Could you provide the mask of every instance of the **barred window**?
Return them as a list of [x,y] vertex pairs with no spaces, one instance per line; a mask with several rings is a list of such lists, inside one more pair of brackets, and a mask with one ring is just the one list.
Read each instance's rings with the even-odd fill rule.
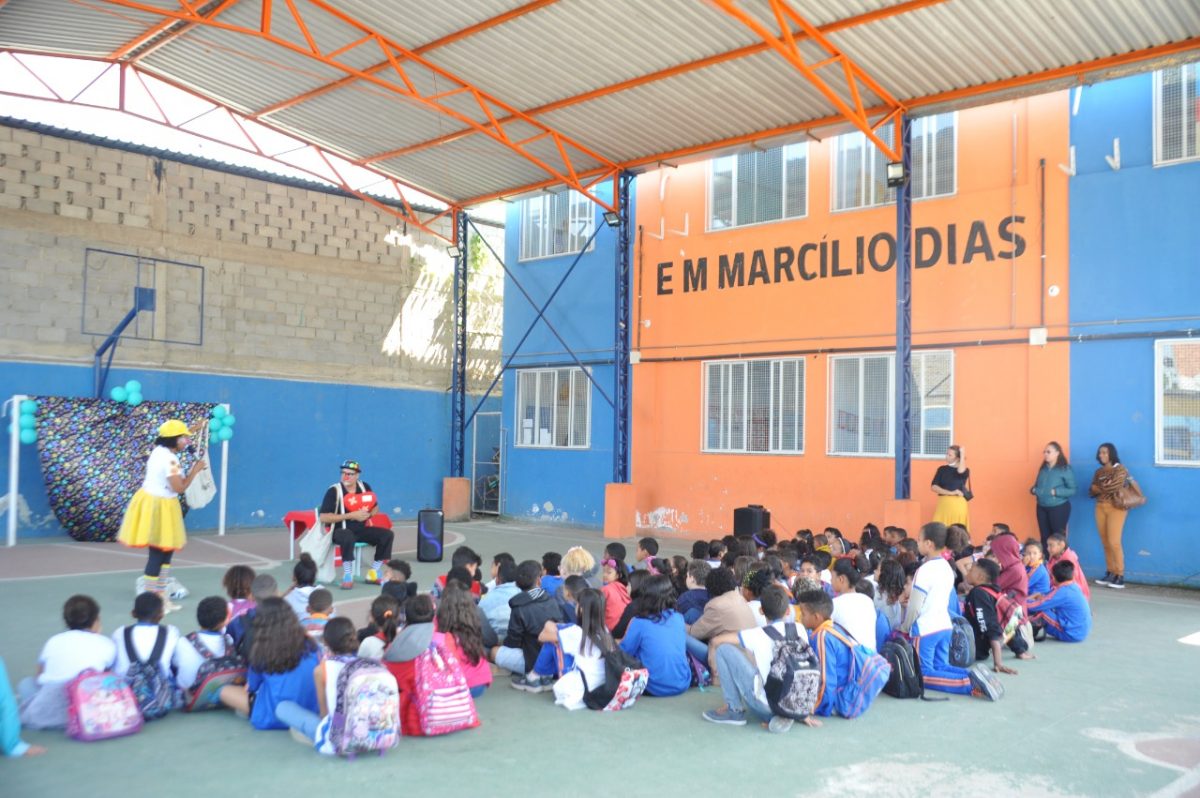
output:
[[[894,455],[894,354],[873,354],[860,356],[835,356],[830,358],[830,383],[828,453],[837,455],[890,456]],[[953,354],[948,351],[912,353],[911,412],[912,451],[914,456],[941,457],[953,439]]]
[[1200,342],[1193,339],[1168,339],[1155,341],[1156,367],[1156,465],[1200,466]]
[[703,450],[712,452],[804,453],[804,414],[805,360],[785,359],[710,362],[705,364],[705,427]]
[[763,151],[753,150],[711,160],[710,177],[709,229],[714,230],[806,216],[807,212],[807,143],[799,143]]
[[588,377],[581,368],[521,370],[517,372],[517,396],[516,445],[522,447],[561,448],[588,448],[590,444],[590,387]]
[[1200,64],[1194,63],[1159,71],[1154,75],[1155,164],[1164,164],[1198,158],[1200,153]]
[[[886,156],[860,131],[837,136],[832,143],[833,161],[832,210],[838,211],[873,207],[895,202],[896,191],[886,187]],[[912,123],[912,168],[911,183],[914,200],[950,195],[956,191],[956,113],[952,112],[914,119]],[[878,130],[878,136],[890,146],[894,143],[895,127],[889,124]]]
[[562,190],[552,193],[544,193],[523,199],[520,203],[520,260],[528,260],[577,253],[581,251],[593,232],[595,223],[595,208],[587,197],[573,190]]

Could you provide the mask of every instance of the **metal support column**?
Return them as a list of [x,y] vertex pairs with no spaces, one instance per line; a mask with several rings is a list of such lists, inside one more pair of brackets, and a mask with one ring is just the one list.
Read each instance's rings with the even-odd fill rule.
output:
[[895,500],[909,499],[911,495],[911,389],[912,385],[911,362],[912,347],[911,329],[912,249],[913,244],[911,179],[911,119],[905,114],[899,122],[899,146],[903,168],[903,183],[897,188],[896,275],[896,327],[894,447],[895,459]]
[[614,411],[613,483],[626,483],[630,482],[631,394],[630,352],[631,332],[631,215],[629,198],[632,174],[622,173],[618,180],[618,210],[620,221],[616,229],[617,237],[615,259],[615,316],[614,371],[615,376]]
[[468,217],[464,211],[458,211],[455,215],[455,245],[459,253],[455,260],[453,288],[454,348],[452,361],[451,410],[451,477],[461,477],[465,476],[466,402],[467,380],[467,299],[469,252]]
[[[93,358],[93,396],[98,399],[103,397],[106,382],[119,340],[124,331],[142,311],[152,312],[156,311],[156,289],[138,286],[134,288],[133,306],[95,352]],[[106,362],[104,358],[106,352],[108,356]]]

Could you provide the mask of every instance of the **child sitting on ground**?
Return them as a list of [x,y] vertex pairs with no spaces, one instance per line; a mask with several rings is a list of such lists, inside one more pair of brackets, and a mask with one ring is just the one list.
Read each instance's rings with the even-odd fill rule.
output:
[[[481,584],[475,579],[481,560],[474,550],[466,546],[459,546],[453,553],[451,559],[451,571],[455,568],[465,568],[471,578],[470,582],[472,595],[478,600],[482,596]],[[445,589],[449,573],[437,577],[431,589],[430,594],[435,601],[439,598]]]
[[511,563],[515,569],[516,564],[515,560],[511,554],[507,552],[501,552],[494,555],[491,567],[490,574],[491,578],[485,585],[486,591],[491,591],[497,586],[497,573],[501,564],[505,562]]
[[243,658],[247,657],[252,636],[252,620],[257,611],[257,604],[270,597],[278,597],[278,587],[275,578],[269,574],[259,574],[254,577],[251,586],[251,594],[255,604],[247,609],[242,615],[235,618],[227,624],[226,629],[234,641],[239,653]]
[[311,712],[317,712],[319,707],[314,684],[313,672],[320,661],[319,649],[306,635],[294,611],[283,598],[269,597],[259,601],[251,625],[247,680],[246,686],[230,685],[221,688],[220,701],[243,716],[248,716],[252,727],[261,730],[286,729],[288,725],[277,718],[276,709],[281,702],[290,701]]
[[703,540],[697,540],[693,542],[691,553],[690,560],[703,560],[707,559],[709,543]]
[[[794,626],[789,598],[787,591],[777,585],[771,585],[762,592],[761,607],[768,624],[761,628],[755,627],[734,633],[726,633],[713,638],[716,668],[725,702],[721,708],[704,712],[704,719],[714,723],[742,726],[746,724],[747,709],[761,719],[770,732],[779,733],[788,731],[794,724],[793,719],[780,716],[774,716],[768,703],[763,685],[767,679],[777,640],[785,638],[788,625]],[[802,722],[809,727],[820,726],[821,722],[813,716],[808,716]]]
[[490,686],[493,680],[483,641],[480,617],[469,589],[452,581],[448,585],[436,609],[436,631],[432,642],[440,644],[457,658],[472,696],[477,698]]
[[251,590],[253,581],[256,575],[253,569],[248,566],[239,564],[229,567],[224,576],[222,582],[229,600],[229,621],[236,619],[255,606],[255,602]]
[[568,650],[564,651],[558,644],[557,631],[579,625],[577,597],[587,591],[599,592],[588,587],[586,581],[576,576],[568,578],[564,586],[565,594],[570,607],[569,618],[562,622],[547,621],[538,637],[541,647],[530,673],[523,678],[513,678],[511,685],[513,688],[532,693],[539,693],[553,688],[556,678],[573,669],[573,652]]
[[292,585],[283,597],[296,614],[298,619],[303,619],[307,613],[307,607],[310,594],[321,586],[317,584],[317,566],[311,555],[306,552],[301,554],[299,561],[293,566],[293,581]]
[[125,676],[133,661],[147,661],[153,652],[159,637],[164,639],[160,657],[156,665],[165,678],[174,681],[171,664],[180,635],[177,627],[160,623],[166,613],[162,594],[147,592],[136,597],[131,615],[136,623],[117,628],[112,637],[118,654],[113,671],[119,675]]
[[1017,631],[1024,618],[1024,612],[1015,598],[1002,593],[998,586],[1001,570],[998,563],[988,558],[982,558],[974,563],[965,580],[970,587],[965,600],[966,617],[971,622],[974,634],[976,658],[983,661],[991,655],[994,672],[1016,675],[1017,671],[1002,664],[1002,646],[1007,643],[1018,659],[1034,659],[1024,639]]
[[1028,585],[1028,595],[1030,599],[1047,594],[1051,588],[1048,570],[1044,561],[1044,555],[1040,541],[1030,538],[1025,543],[1022,555],[1023,563],[1026,569]]
[[886,617],[890,629],[898,629],[902,621],[904,608],[901,600],[905,593],[906,579],[904,568],[894,557],[888,557],[881,561],[877,571],[877,582],[878,588],[875,595],[875,605],[879,614]]
[[1090,587],[1079,561],[1076,553],[1068,547],[1066,537],[1059,533],[1054,533],[1048,536],[1046,544],[1047,553],[1050,555],[1047,564],[1048,571],[1052,572],[1055,565],[1059,562],[1071,562],[1074,567],[1074,579],[1084,597],[1090,602]]
[[714,652],[711,640],[760,626],[756,614],[736,584],[734,575],[729,569],[722,567],[710,570],[705,579],[705,590],[709,598],[699,618],[694,623],[685,625],[687,636],[685,642],[686,650],[702,663],[706,663],[712,673],[717,667],[711,656]]
[[[628,563],[627,550],[625,546],[619,542],[613,541],[606,545],[604,551],[603,558],[607,558],[617,560],[623,563]],[[629,564],[625,565],[628,573],[634,569]]]
[[720,567],[725,556],[728,552],[726,544],[722,540],[714,539],[709,542],[707,557],[706,561],[711,568]]
[[408,601],[405,606],[407,622],[397,633],[394,640],[385,651],[383,662],[396,679],[400,692],[401,733],[406,736],[418,736],[422,735],[419,711],[415,698],[415,659],[428,649],[433,639],[435,610],[432,598],[426,594],[419,594]]
[[761,611],[760,598],[763,591],[767,587],[774,583],[774,577],[770,569],[760,562],[756,562],[751,565],[742,583],[741,593],[746,600],[756,625],[760,627],[765,626],[767,621]]
[[[703,558],[694,558],[688,565],[686,575],[686,584],[687,590],[680,594],[677,600],[676,609],[684,618],[686,624],[694,624],[701,616],[706,605],[710,598],[709,594],[705,587],[706,579],[712,568]],[[606,615],[610,612],[606,606]]]
[[659,543],[654,537],[644,537],[638,541],[635,557],[636,561],[633,567],[636,570],[647,569],[649,566],[649,561],[658,556],[659,548]]
[[877,613],[873,599],[857,591],[857,584],[860,578],[859,572],[849,559],[841,559],[834,563],[832,587],[834,591],[832,621],[846,630],[854,641],[875,651],[877,636]]
[[604,585],[600,592],[604,597],[604,623],[607,631],[611,631],[618,623],[625,609],[630,603],[628,570],[623,561],[611,558],[606,558],[601,560],[601,575]]
[[517,567],[516,585],[522,592],[512,598],[510,602],[511,613],[507,632],[502,644],[491,651],[491,658],[498,666],[511,672],[515,681],[523,678],[532,671],[541,647],[538,638],[547,621],[561,622],[565,619],[558,603],[553,596],[539,586],[541,575],[541,564],[533,560],[526,560]]
[[832,628],[833,599],[823,590],[808,590],[795,598],[801,624],[808,630],[810,644],[817,653],[821,672],[821,685],[820,698],[814,713],[820,716],[832,716],[835,711],[835,698],[842,685],[850,678],[854,660],[851,648],[835,635],[823,634]]
[[494,564],[493,575],[493,585],[489,587],[488,591],[480,600],[478,605],[494,633],[501,638],[506,635],[511,613],[510,600],[521,592],[515,583],[517,566],[510,558]]
[[620,645],[625,652],[641,660],[649,674],[646,693],[653,696],[673,696],[685,692],[691,684],[691,671],[686,654],[686,631],[683,619],[675,610],[674,592],[666,575],[653,575],[643,583],[638,597],[631,605],[634,609],[634,616]]
[[[197,687],[196,678],[200,668],[207,658],[203,652],[209,653],[212,657],[222,657],[234,648],[232,641],[224,632],[228,614],[228,605],[225,599],[219,596],[210,596],[201,600],[197,607],[196,614],[199,630],[187,635],[177,643],[171,662],[179,688],[188,694]],[[214,703],[218,698],[213,696]]]
[[305,616],[301,619],[301,624],[308,636],[318,645],[323,645],[323,632],[324,628],[334,613],[332,594],[329,590],[321,588],[312,591],[309,595]]
[[1059,560],[1051,569],[1054,587],[1050,593],[1041,599],[1029,602],[1030,619],[1035,631],[1035,639],[1040,639],[1042,633],[1062,642],[1082,642],[1089,635],[1092,624],[1091,610],[1079,587],[1074,564],[1066,560]]
[[50,637],[44,645],[38,659],[37,676],[24,678],[18,685],[20,725],[30,729],[52,729],[65,727],[68,719],[66,685],[85,670],[107,671],[112,668],[116,659],[116,647],[112,639],[101,635],[100,607],[92,597],[85,595],[73,595],[63,605],[62,616],[67,629]]
[[411,580],[412,570],[408,562],[397,559],[393,559],[386,562],[382,570],[382,580],[381,594],[391,596],[402,602],[417,593],[417,584]]
[[371,621],[369,625],[357,633],[360,643],[357,654],[361,658],[381,660],[386,649],[394,639],[398,628],[404,621],[403,603],[389,595],[380,595],[373,601],[369,611]]
[[7,670],[2,658],[0,658],[0,756],[11,758],[42,755],[47,751],[44,747],[30,744],[20,738],[21,728],[18,703],[9,683]]
[[633,605],[640,593],[640,586],[652,575],[646,570],[637,570],[629,573],[629,590],[630,602],[623,611],[619,620],[611,631],[614,639],[618,641],[624,637],[630,622],[634,616],[634,609]]
[[564,581],[560,571],[560,567],[563,558],[561,553],[550,551],[545,553],[542,558],[543,575],[541,581],[541,587],[553,596]]

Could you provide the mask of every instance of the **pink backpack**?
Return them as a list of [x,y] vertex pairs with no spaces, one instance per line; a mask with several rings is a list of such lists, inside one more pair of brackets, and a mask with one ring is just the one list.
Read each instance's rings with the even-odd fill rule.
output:
[[143,718],[132,690],[126,681],[110,671],[99,672],[90,669],[83,672],[69,683],[66,688],[68,707],[67,736],[78,741],[95,741],[129,735],[142,730]]
[[435,637],[429,648],[417,657],[414,664],[415,696],[422,734],[429,736],[441,735],[478,726],[479,721],[473,699],[457,657],[443,646],[439,635]]

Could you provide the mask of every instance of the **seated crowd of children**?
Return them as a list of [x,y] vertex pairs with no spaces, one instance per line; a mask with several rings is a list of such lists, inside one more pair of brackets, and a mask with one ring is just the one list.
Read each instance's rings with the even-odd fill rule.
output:
[[[788,731],[795,720],[817,727],[817,716],[855,715],[841,708],[864,661],[896,640],[909,641],[926,689],[996,699],[1004,693],[995,673],[1016,674],[1001,661],[1006,646],[1017,659],[1032,659],[1034,640],[1083,641],[1092,627],[1086,578],[1062,535],[1051,535],[1045,553],[1037,539],[1020,543],[1006,525],[996,523],[984,547],[973,547],[964,528],[930,523],[913,539],[900,528],[865,526],[856,545],[832,528],[780,541],[773,532],[694,543],[691,557],[658,557],[658,541],[642,538],[629,565],[625,545],[609,542],[598,561],[581,546],[519,563],[507,552],[494,555],[487,575],[480,555],[465,545],[454,549],[448,573],[438,577],[430,594],[417,592],[408,563],[392,559],[383,570],[381,594],[371,603],[368,626],[360,630],[335,612],[331,592],[317,584],[317,567],[307,553],[293,566],[293,584],[281,594],[275,579],[238,564],[222,580],[228,596],[207,596],[196,607],[197,630],[185,635],[164,621],[161,595],[142,593],[133,602],[132,621],[106,637],[101,631],[100,608],[88,595],[72,595],[62,608],[66,629],[44,643],[35,676],[21,680],[14,700],[5,678],[0,690],[5,753],[40,752],[20,742],[18,725],[33,729],[64,728],[68,722],[68,685],[86,671],[110,671],[133,682],[139,707],[148,721],[173,709],[233,708],[257,729],[287,729],[321,753],[339,753],[344,733],[330,724],[347,684],[382,684],[397,697],[400,735],[433,733],[419,696],[431,649],[457,667],[473,700],[493,683],[493,668],[509,671],[512,688],[533,693],[553,691],[555,703],[568,709],[584,708],[587,694],[606,682],[606,658],[622,654],[646,670],[646,695],[677,696],[696,684],[719,683],[725,704],[702,715],[713,723],[744,725],[751,714],[772,732]],[[788,657],[807,658],[819,677],[811,713],[783,713],[779,696],[768,697],[775,669]],[[974,638],[962,641],[980,662],[962,662],[956,634]]]

